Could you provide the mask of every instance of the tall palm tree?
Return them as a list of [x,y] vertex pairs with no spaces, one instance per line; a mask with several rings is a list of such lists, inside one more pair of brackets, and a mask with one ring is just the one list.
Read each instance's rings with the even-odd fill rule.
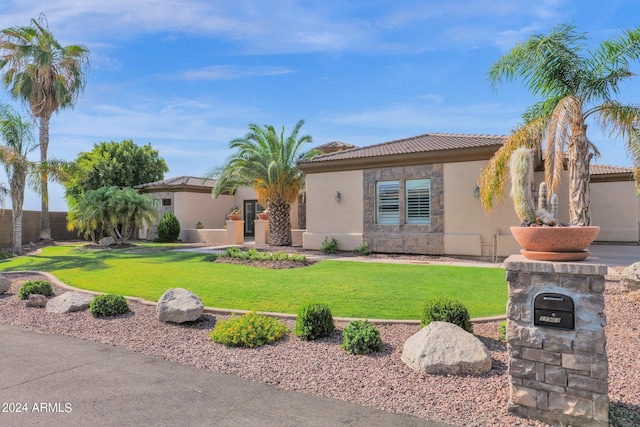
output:
[[[30,26],[6,28],[0,34],[0,69],[4,72],[3,81],[13,97],[22,101],[29,107],[32,115],[39,123],[39,144],[42,164],[46,163],[49,143],[49,124],[52,114],[64,108],[73,107],[86,82],[86,74],[90,61],[89,49],[80,45],[61,46],[49,30],[45,16],[41,14],[38,20],[32,19]],[[48,174],[43,170],[41,177],[42,199],[42,207],[40,239],[51,240],[48,203]]]
[[249,124],[249,133],[243,137],[230,141],[230,148],[237,150],[222,167],[215,169],[211,175],[217,178],[214,194],[215,198],[225,191],[233,191],[240,186],[250,186],[255,190],[260,204],[267,207],[269,211],[269,245],[284,246],[292,244],[291,234],[290,207],[297,197],[304,184],[304,176],[296,165],[302,145],[313,141],[310,135],[298,136],[305,120],[300,120],[290,135],[284,138],[284,125],[279,135],[273,126]]
[[549,195],[556,191],[563,171],[566,151],[569,182],[569,217],[571,224],[590,225],[589,194],[589,162],[597,149],[588,141],[586,119],[593,115],[599,127],[613,135],[625,138],[626,149],[636,168],[640,166],[640,107],[636,105],[624,105],[615,99],[620,89],[620,84],[635,75],[629,70],[630,62],[640,58],[640,28],[626,31],[616,39],[605,41],[593,50],[585,50],[586,35],[577,32],[573,25],[557,25],[547,35],[534,34],[525,42],[520,43],[494,63],[489,74],[489,80],[495,87],[504,80],[522,80],[531,93],[544,98],[526,110],[523,116],[524,123],[511,134],[502,148],[498,150],[480,176],[480,190],[483,204],[488,211],[496,199],[504,195],[504,187],[507,171],[507,160],[516,148],[524,146],[541,150],[545,141],[545,177]]
[[0,161],[3,165],[9,182],[9,192],[11,196],[13,219],[13,252],[17,255],[22,254],[22,223],[24,196],[28,177],[33,178],[31,184],[37,188],[39,171],[36,163],[29,161],[27,155],[37,147],[33,140],[31,124],[23,120],[20,116],[7,106],[0,105]]

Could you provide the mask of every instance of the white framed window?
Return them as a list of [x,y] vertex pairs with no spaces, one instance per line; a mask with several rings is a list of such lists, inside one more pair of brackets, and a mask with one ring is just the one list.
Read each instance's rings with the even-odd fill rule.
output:
[[380,181],[376,183],[376,224],[399,224],[400,216],[399,181]]
[[405,224],[431,224],[430,209],[430,179],[413,179],[405,181]]

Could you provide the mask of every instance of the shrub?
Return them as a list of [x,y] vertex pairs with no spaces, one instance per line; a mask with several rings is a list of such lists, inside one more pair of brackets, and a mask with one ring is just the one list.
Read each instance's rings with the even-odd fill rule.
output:
[[283,338],[288,329],[283,323],[274,318],[258,314],[254,312],[250,312],[240,317],[234,317],[216,323],[215,327],[210,334],[210,339],[215,342],[229,346],[250,348],[257,347],[274,342]]
[[354,251],[360,254],[360,255],[367,256],[371,254],[371,252],[369,248],[369,245],[367,241],[363,241],[363,243],[359,246],[354,249]]
[[473,332],[473,328],[467,308],[459,301],[445,297],[441,298],[433,298],[428,300],[425,304],[421,321],[421,327],[423,327],[434,321],[439,321],[451,323],[456,325],[471,333]]
[[326,304],[311,303],[301,306],[298,312],[294,332],[298,336],[304,340],[313,340],[317,338],[327,337],[333,332],[335,328],[331,311]]
[[97,295],[91,302],[89,307],[91,314],[95,317],[102,317],[115,316],[129,312],[129,308],[127,300],[121,295],[113,294]]
[[225,252],[225,257],[249,260],[266,261],[297,261],[299,262],[306,261],[306,256],[301,254],[290,254],[280,251],[274,253],[268,252],[262,252],[258,251],[254,248],[244,251],[237,247],[228,247]]
[[348,353],[356,355],[359,354],[368,354],[382,350],[382,343],[378,329],[371,323],[365,320],[357,320],[349,323],[347,327],[343,331],[343,341],[341,348],[345,349]]
[[504,342],[506,342],[506,332],[507,320],[505,320],[501,322],[499,328],[499,338],[498,336],[499,341]]
[[165,212],[158,226],[158,237],[161,242],[172,242],[176,241],[179,235],[180,231],[180,225],[178,220],[174,214],[170,212]]
[[339,247],[339,242],[338,240],[334,238],[328,239],[328,237],[325,237],[325,238],[321,245],[321,250],[326,254],[332,254],[336,253]]
[[39,294],[44,296],[49,297],[53,296],[53,290],[51,285],[49,281],[43,280],[33,280],[31,281],[27,281],[19,288],[18,296],[20,300],[27,300],[30,294]]

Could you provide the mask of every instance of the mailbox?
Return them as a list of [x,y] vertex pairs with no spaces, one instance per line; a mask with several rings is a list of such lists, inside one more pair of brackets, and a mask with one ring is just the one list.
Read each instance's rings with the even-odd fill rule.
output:
[[541,293],[535,297],[534,304],[534,325],[539,326],[562,329],[573,330],[575,325],[575,312],[574,303],[571,297],[556,293]]

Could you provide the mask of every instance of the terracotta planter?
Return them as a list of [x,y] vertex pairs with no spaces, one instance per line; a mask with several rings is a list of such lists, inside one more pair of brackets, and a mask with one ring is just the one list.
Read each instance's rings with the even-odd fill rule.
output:
[[228,214],[228,219],[234,221],[236,221],[241,220],[242,216],[241,214]]
[[577,261],[582,260],[588,257],[590,253],[585,249],[594,241],[601,227],[596,226],[570,226],[568,227],[510,227],[511,233],[519,244],[524,248],[520,252],[526,257],[533,260],[554,261]]
[[259,220],[268,220],[269,218],[269,214],[267,213],[258,213],[257,216]]

